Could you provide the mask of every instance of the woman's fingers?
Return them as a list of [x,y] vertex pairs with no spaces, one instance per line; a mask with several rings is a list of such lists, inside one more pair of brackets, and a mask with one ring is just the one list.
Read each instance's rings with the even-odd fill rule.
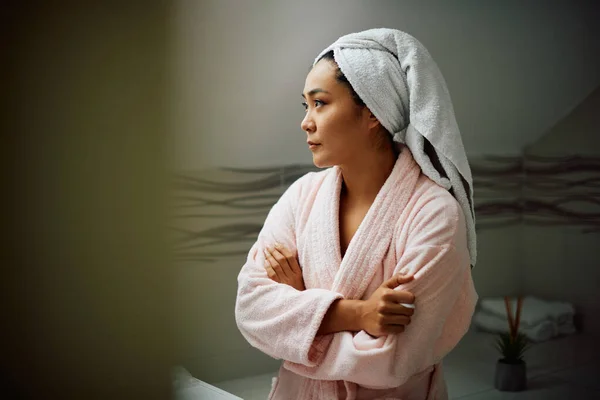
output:
[[271,266],[269,262],[270,261],[265,260],[264,267],[267,274],[269,278],[275,281],[280,282],[280,280],[276,272]]
[[[298,263],[297,257],[295,252],[293,252],[279,244],[274,245],[276,246],[269,246],[264,249],[265,259],[265,268],[270,276],[274,275],[278,278],[275,279],[279,283],[286,284],[300,291],[306,290],[305,288],[302,271]],[[268,272],[270,268],[275,272]]]
[[264,249],[265,262],[264,266],[266,271],[269,278],[280,283],[283,276],[279,276],[278,273],[279,268],[276,268],[278,265],[276,261],[269,251],[270,250],[267,248]]
[[405,326],[403,325],[387,325],[385,328],[385,334],[396,334],[403,333],[405,330]]
[[281,244],[277,243],[274,248],[285,257],[290,268],[293,273],[297,274],[301,274],[301,270],[298,262],[296,253],[292,252]]
[[412,316],[415,310],[413,308],[409,308],[397,303],[385,303],[385,305],[380,308],[380,313],[387,315],[401,315]]
[[402,290],[391,290],[382,296],[382,299],[387,302],[394,303],[398,303],[413,304],[415,300],[415,296],[411,292]]
[[411,319],[409,316],[403,315],[386,315],[382,317],[382,322],[386,325],[401,325],[405,326],[411,323]]
[[400,273],[393,276],[389,279],[383,282],[380,286],[387,287],[385,288],[393,289],[399,286],[400,285],[407,283],[413,280],[415,276],[411,275],[407,275],[401,274]]
[[267,252],[269,255],[268,259],[272,266],[277,272],[282,274],[287,277],[291,277],[291,272],[290,267],[285,256],[278,251],[278,250],[273,247],[268,247]]
[[265,249],[265,255],[270,264],[277,273],[282,275],[280,277],[291,277],[291,271],[288,263],[286,258],[279,251],[274,248],[269,247]]

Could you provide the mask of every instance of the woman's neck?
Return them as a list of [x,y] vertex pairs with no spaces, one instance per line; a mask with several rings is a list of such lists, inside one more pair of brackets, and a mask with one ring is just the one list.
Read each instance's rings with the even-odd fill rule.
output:
[[340,166],[343,179],[342,193],[348,201],[354,204],[371,204],[374,200],[387,179],[391,173],[398,157],[398,153],[392,146],[383,151],[365,154],[357,161],[349,165],[344,165]]

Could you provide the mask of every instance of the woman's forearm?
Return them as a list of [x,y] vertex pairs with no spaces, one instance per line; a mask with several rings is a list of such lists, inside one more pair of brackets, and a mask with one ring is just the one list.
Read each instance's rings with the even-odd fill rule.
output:
[[361,300],[352,300],[340,299],[332,303],[323,320],[317,333],[319,335],[323,335],[345,331],[357,332],[362,330],[360,319]]

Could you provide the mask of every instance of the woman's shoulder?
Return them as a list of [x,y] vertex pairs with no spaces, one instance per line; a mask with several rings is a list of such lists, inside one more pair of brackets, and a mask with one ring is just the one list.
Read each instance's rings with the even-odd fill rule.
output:
[[443,187],[438,185],[426,176],[422,175],[417,183],[413,196],[409,228],[412,233],[411,236],[437,236],[436,242],[440,244],[456,243],[466,237],[466,223],[463,211],[459,203],[449,191]]
[[416,201],[420,207],[425,207],[429,210],[433,208],[436,209],[442,209],[448,212],[459,213],[461,209],[460,205],[450,191],[439,185],[422,173],[416,185],[415,192]]

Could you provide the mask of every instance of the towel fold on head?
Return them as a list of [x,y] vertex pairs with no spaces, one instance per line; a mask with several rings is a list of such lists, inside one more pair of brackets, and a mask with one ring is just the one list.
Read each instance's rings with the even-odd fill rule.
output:
[[472,176],[456,120],[450,96],[444,78],[426,48],[412,36],[399,30],[381,28],[368,30],[343,36],[320,53],[315,63],[326,53],[333,50],[335,61],[361,99],[391,135],[395,141],[407,145],[424,174],[439,185],[450,191],[459,203],[466,218],[467,234],[471,265],[476,264],[476,242]]

